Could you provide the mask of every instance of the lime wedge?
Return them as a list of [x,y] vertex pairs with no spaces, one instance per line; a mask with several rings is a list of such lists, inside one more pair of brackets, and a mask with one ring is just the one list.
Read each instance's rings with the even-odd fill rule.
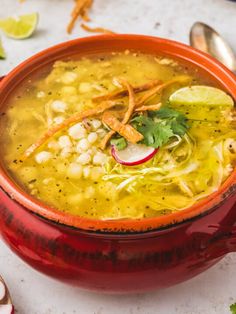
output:
[[234,102],[232,98],[223,91],[217,88],[206,86],[194,86],[190,87],[185,87],[178,90],[171,95],[169,99],[171,105],[194,105],[215,106],[223,106],[232,107],[234,106]]
[[33,14],[29,14],[16,17],[11,17],[4,19],[0,19],[0,29],[9,37],[15,39],[23,39],[27,38],[31,36],[35,30],[38,22],[38,14],[36,13],[31,13]]
[[1,39],[0,41],[0,59],[5,59],[6,57],[5,51],[2,45]]

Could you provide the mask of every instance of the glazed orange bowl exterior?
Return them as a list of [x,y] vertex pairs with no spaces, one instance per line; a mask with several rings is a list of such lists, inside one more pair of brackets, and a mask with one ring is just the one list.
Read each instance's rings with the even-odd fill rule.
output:
[[[111,292],[126,292],[142,291],[169,286],[193,277],[215,263],[225,254],[235,249],[234,240],[236,236],[234,225],[236,221],[235,193],[236,173],[235,169],[218,191],[188,208],[174,213],[152,218],[117,220],[98,220],[78,217],[49,207],[26,193],[9,175],[2,164],[0,168],[0,232],[4,240],[11,248],[15,252],[30,265],[44,273],[61,280],[89,289]],[[234,75],[216,60],[188,46],[170,40],[138,35],[104,35],[79,39],[64,43],[48,49],[36,55],[22,63],[6,76],[0,83],[0,112],[5,108],[7,98],[23,80],[29,78],[42,67],[52,64],[57,60],[75,56],[87,56],[93,54],[127,50],[139,51],[150,54],[159,54],[171,57],[198,69],[198,71],[210,78],[236,100],[236,80]]]

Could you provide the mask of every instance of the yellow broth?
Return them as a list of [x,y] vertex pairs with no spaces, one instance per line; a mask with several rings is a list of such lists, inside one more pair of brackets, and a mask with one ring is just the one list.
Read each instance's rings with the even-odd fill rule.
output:
[[[114,78],[122,77],[134,86],[158,79],[165,82],[179,76],[190,78],[191,84],[212,84],[200,77],[196,71],[190,69],[174,60],[167,58],[126,51],[126,52],[84,58],[77,60],[57,61],[49,71],[44,71],[35,78],[23,83],[9,100],[6,110],[1,116],[1,132],[0,143],[6,168],[19,185],[30,194],[44,203],[65,212],[84,217],[103,219],[140,218],[162,215],[188,207],[218,189],[232,171],[235,164],[235,139],[236,133],[232,123],[232,114],[228,108],[216,107],[199,107],[181,105],[174,108],[187,115],[190,128],[179,144],[172,148],[167,145],[160,148],[154,158],[143,164],[131,167],[120,165],[111,157],[109,145],[104,152],[98,146],[108,130],[101,122],[101,117],[92,117],[59,132],[51,138],[27,159],[22,162],[21,157],[25,150],[41,136],[49,128],[74,114],[98,106],[91,98],[102,95],[121,89]],[[163,106],[168,105],[169,95],[179,88],[190,83],[172,85],[150,100],[147,104],[155,104],[162,100]],[[128,96],[121,100],[128,103]]]

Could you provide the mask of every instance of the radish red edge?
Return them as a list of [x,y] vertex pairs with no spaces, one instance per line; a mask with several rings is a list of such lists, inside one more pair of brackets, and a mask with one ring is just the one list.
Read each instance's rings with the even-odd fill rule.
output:
[[[150,150],[149,151],[145,157],[140,159],[136,158],[138,159],[134,161],[126,161],[122,159],[117,155],[119,155],[119,151],[117,150],[116,149],[115,145],[112,145],[111,150],[111,154],[115,160],[119,163],[123,165],[129,166],[133,166],[141,164],[146,162],[152,158],[158,152],[159,148],[152,148],[151,153],[150,151],[151,147],[146,147]],[[139,145],[141,144],[136,144]]]
[[4,304],[0,305],[0,313],[3,314],[13,314],[15,313],[14,308],[12,304]]

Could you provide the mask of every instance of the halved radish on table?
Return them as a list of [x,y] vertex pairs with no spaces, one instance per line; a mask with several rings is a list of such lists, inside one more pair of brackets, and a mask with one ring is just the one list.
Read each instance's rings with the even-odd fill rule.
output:
[[0,313],[3,314],[14,314],[14,309],[12,304],[6,304],[4,305],[0,305]]
[[0,275],[0,314],[14,314],[14,307],[13,307],[11,299],[7,288],[4,281],[3,280]]
[[136,144],[128,143],[127,147],[125,149],[118,151],[115,145],[112,145],[111,152],[112,155],[117,162],[123,165],[129,166],[133,166],[141,164],[148,161],[149,160],[157,153],[158,149],[141,144]]

